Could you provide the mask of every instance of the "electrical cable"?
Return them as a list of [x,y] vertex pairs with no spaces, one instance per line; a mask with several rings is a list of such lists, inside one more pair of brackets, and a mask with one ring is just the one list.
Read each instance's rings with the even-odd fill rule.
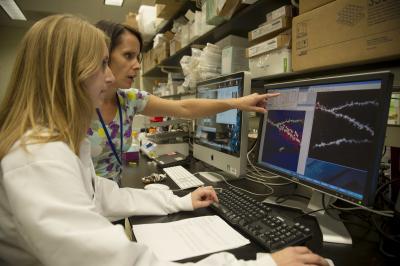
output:
[[[377,210],[371,209],[367,207],[362,206],[354,207],[339,207],[332,204],[328,205],[334,209],[335,209],[343,211],[361,210],[365,210],[373,213],[376,214],[380,215],[385,214],[393,214],[394,212],[390,210]],[[387,216],[390,217],[394,217],[392,216]],[[387,215],[382,215],[385,216]]]
[[325,200],[325,196],[326,195],[322,194],[322,203],[323,207],[325,210],[327,215],[328,215],[333,219],[340,222],[348,224],[351,224],[359,227],[366,228],[370,230],[370,227],[365,226],[359,223],[348,220],[342,219],[339,216],[337,217],[331,213],[330,212],[331,209],[326,207]]
[[392,180],[382,185],[376,190],[373,202],[376,202],[378,196],[381,192],[381,190],[382,190],[389,185],[400,181],[400,179],[395,179],[393,180]]
[[307,216],[313,213],[319,212],[324,210],[326,209],[322,208],[320,209],[319,209],[308,212],[302,214],[293,218],[293,220],[295,220],[302,217]]
[[400,244],[400,239],[398,239],[393,236],[389,235],[385,232],[383,230],[377,223],[377,222],[373,216],[371,217],[372,223],[373,223],[375,227],[381,235],[390,240],[396,243]]
[[[393,217],[393,211],[379,210],[370,209],[370,208],[363,206],[354,207],[350,208],[344,208],[338,207],[334,205],[330,204],[330,208],[331,207],[338,210],[344,211],[359,210],[363,210],[379,215],[389,217]],[[322,194],[322,204],[324,208],[326,207],[325,200],[325,194]],[[328,210],[327,213],[329,214]]]
[[253,176],[249,174],[246,174],[246,179],[256,182],[259,182],[267,185],[276,186],[280,186],[289,185],[293,183],[294,182],[279,183],[275,183],[267,182],[263,179],[256,176]]
[[[260,135],[259,133],[256,140],[254,143],[251,148],[247,153],[246,155],[248,164],[250,165],[253,170],[257,173],[259,177],[261,177],[269,179],[275,179],[283,177],[281,176],[269,171],[258,167],[253,164],[250,158],[250,155],[253,151],[257,145],[258,141],[259,142]],[[272,174],[271,176],[267,176],[261,173],[261,171],[263,171],[267,173]],[[262,118],[260,118],[259,124],[259,128],[263,127],[262,126]]]
[[241,188],[237,186],[233,185],[226,180],[224,176],[218,173],[214,172],[208,172],[219,176],[220,176],[227,185],[235,188],[250,194],[258,196],[268,196],[273,194],[274,193],[274,189],[271,187],[267,185],[266,185],[262,182],[251,180],[251,181],[263,184],[266,187],[272,192],[268,193],[255,193],[245,189]]

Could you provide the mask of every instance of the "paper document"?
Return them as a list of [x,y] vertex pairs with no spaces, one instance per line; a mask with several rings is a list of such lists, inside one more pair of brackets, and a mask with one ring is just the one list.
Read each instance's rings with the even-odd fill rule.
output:
[[135,225],[132,226],[137,242],[149,246],[159,259],[169,261],[174,261],[197,256],[240,247],[250,243],[250,241],[237,232],[217,215],[212,216],[204,216],[176,221],[168,223],[162,223]]

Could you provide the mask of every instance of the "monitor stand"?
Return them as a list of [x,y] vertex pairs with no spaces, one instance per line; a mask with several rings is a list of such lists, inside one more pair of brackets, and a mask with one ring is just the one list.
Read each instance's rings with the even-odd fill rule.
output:
[[[320,227],[324,242],[346,244],[352,244],[352,239],[347,229],[343,223],[339,219],[339,214],[337,210],[329,210],[329,215],[323,210],[318,212],[310,214],[316,218]],[[314,190],[311,193],[311,198],[309,201],[305,199],[296,197],[297,198],[288,198],[285,202],[281,203],[276,203],[276,196],[270,196],[263,202],[279,205],[300,209],[305,213],[315,210],[322,209],[322,193]],[[336,198],[325,195],[326,206],[333,202]],[[302,192],[299,193],[303,195],[306,193]],[[300,192],[296,190],[296,195]],[[331,217],[334,216],[335,218]]]

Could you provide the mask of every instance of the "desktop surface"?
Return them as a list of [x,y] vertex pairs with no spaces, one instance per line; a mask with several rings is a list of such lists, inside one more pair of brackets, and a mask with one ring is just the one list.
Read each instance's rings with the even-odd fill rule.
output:
[[[353,244],[349,245],[326,243],[322,242],[322,237],[318,225],[313,218],[305,219],[313,232],[313,238],[307,241],[305,245],[315,252],[324,257],[332,259],[336,265],[397,265],[397,262],[384,257],[379,251],[379,245],[378,236],[376,232],[367,228],[348,223],[346,225],[353,239]],[[122,186],[126,187],[143,188],[144,186],[140,178],[160,170],[156,166],[147,164],[147,158],[141,156],[139,164],[134,166],[129,166],[124,169],[122,181]],[[140,216],[130,217],[131,224],[159,223],[170,222],[200,216],[217,214],[210,208],[204,208],[189,212],[181,212],[164,216]],[[238,258],[243,259],[256,259],[256,252],[266,252],[260,245],[253,241],[250,244],[233,250],[228,250]],[[256,184],[244,179],[240,179],[229,182],[240,187],[256,193],[265,193],[269,191]],[[195,160],[191,160],[185,167],[193,173],[204,171],[204,164]],[[277,206],[275,210],[289,216],[294,217],[299,215],[300,211],[295,210],[288,208]],[[162,183],[167,185],[172,189],[179,189],[173,181],[168,178]],[[347,214],[344,218],[360,223],[357,217]],[[197,261],[207,256],[200,256],[193,258],[187,259],[181,262]],[[176,192],[177,195],[182,196],[190,192],[191,190],[182,191]],[[261,201],[266,197],[257,197],[254,198]],[[218,183],[216,186],[225,186],[225,184]],[[280,188],[277,188],[275,192],[280,193]],[[207,185],[207,180],[201,178]]]

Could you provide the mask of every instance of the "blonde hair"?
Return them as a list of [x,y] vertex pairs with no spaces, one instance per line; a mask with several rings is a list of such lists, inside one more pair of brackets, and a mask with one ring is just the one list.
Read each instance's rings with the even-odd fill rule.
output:
[[[64,141],[78,155],[80,144],[84,138],[94,113],[94,106],[82,83],[100,69],[103,61],[106,38],[103,32],[84,20],[72,15],[53,15],[45,18],[34,24],[26,34],[21,42],[12,73],[4,98],[0,107],[0,160],[5,156],[15,142],[21,138],[21,146],[26,147],[26,142],[42,143],[56,141]],[[32,130],[28,136],[22,138],[28,130]],[[43,134],[43,129],[47,130],[47,134]]]

